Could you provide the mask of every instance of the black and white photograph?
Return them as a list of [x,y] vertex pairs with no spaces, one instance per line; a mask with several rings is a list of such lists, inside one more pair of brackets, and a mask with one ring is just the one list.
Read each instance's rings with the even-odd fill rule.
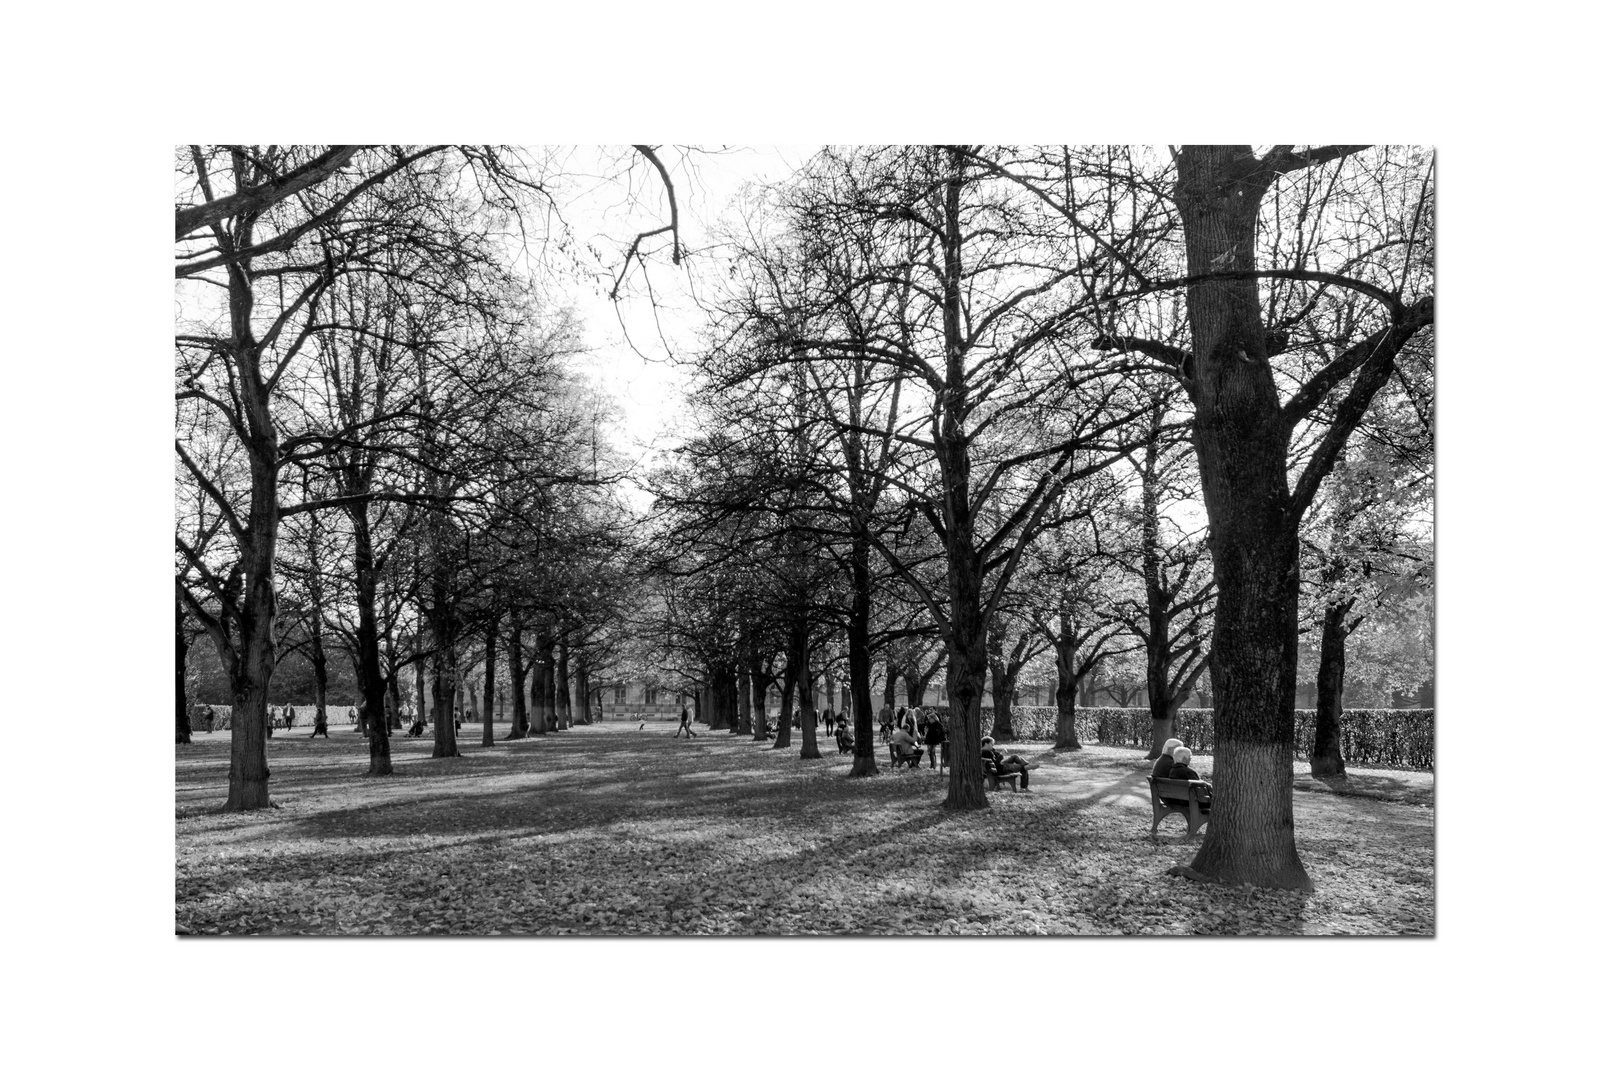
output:
[[1435,242],[1440,164],[1431,146],[1364,144],[1187,145],[524,146],[191,144],[175,147],[175,933],[182,935],[1429,935],[1434,933]]
[[966,1069],[1048,1076],[1591,1076],[1606,1059],[1613,652],[1613,259],[1612,30],[1590,5],[1087,5],[877,2],[374,5],[357,0],[198,9],[162,3],[19,8],[8,34],[7,453],[8,877],[9,1070],[25,1076],[327,1077],[898,1078]]

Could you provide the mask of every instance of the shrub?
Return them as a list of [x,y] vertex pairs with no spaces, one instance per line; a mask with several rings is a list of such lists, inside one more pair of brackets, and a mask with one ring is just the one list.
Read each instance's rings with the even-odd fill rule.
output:
[[[1347,764],[1434,769],[1434,709],[1346,709],[1341,716],[1341,752]],[[1081,742],[1147,749],[1151,736],[1151,713],[1147,708],[1077,707],[1076,730]],[[1040,742],[1055,739],[1057,716],[1056,706],[1013,706],[1010,713],[1017,742]],[[1205,754],[1213,751],[1213,709],[1183,708],[1177,713],[1176,736],[1196,753]],[[1295,758],[1307,761],[1314,742],[1315,709],[1300,709],[1295,711]],[[988,709],[982,722],[990,724]],[[942,716],[949,710],[938,708]]]

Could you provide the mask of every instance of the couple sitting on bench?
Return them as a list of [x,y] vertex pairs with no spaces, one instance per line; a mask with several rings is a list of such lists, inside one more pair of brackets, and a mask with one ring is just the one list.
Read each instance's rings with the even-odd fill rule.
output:
[[[1190,767],[1191,751],[1180,740],[1173,738],[1166,740],[1161,756],[1155,761],[1151,776],[1163,779],[1200,781],[1199,773]],[[1212,790],[1208,783],[1202,781],[1194,790],[1201,809],[1208,811]],[[1187,806],[1186,800],[1165,798],[1164,802],[1169,805]]]

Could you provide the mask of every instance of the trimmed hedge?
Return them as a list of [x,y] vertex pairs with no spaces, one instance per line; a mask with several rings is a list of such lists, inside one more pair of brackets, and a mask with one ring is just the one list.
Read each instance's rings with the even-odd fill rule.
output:
[[[1434,767],[1434,709],[1346,709],[1341,715],[1341,752],[1347,764],[1394,766],[1430,770]],[[1076,732],[1082,742],[1147,749],[1151,734],[1151,714],[1147,708],[1076,707]],[[1056,706],[1014,706],[1011,711],[1016,740],[1024,742],[1040,742],[1055,739],[1057,714]],[[1176,735],[1196,753],[1210,753],[1213,748],[1212,709],[1182,708],[1177,714]],[[1306,761],[1314,744],[1315,709],[1299,709],[1295,711],[1295,757]],[[988,732],[992,717],[987,707],[982,720]]]

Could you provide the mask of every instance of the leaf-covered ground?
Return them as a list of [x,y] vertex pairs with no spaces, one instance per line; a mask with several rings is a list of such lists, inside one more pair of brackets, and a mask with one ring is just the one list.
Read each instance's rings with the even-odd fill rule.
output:
[[1303,775],[1296,778],[1296,841],[1317,888],[1312,895],[1197,884],[1166,872],[1192,855],[1178,817],[1160,826],[1172,842],[1150,843],[1144,762],[1133,751],[1093,746],[1061,755],[1038,745],[1012,747],[1039,764],[1030,793],[991,792],[988,813],[946,813],[940,776],[925,767],[857,781],[846,779],[849,761],[826,746],[819,761],[719,732],[675,741],[670,725],[610,722],[482,749],[469,727],[460,759],[432,760],[430,740],[394,740],[394,777],[368,780],[364,740],[345,732],[327,740],[278,734],[271,743],[273,809],[249,814],[216,813],[224,798],[230,734],[205,735],[176,750],[176,926],[188,934],[1433,934],[1434,897],[1432,777],[1410,773],[1353,773],[1339,795]]

